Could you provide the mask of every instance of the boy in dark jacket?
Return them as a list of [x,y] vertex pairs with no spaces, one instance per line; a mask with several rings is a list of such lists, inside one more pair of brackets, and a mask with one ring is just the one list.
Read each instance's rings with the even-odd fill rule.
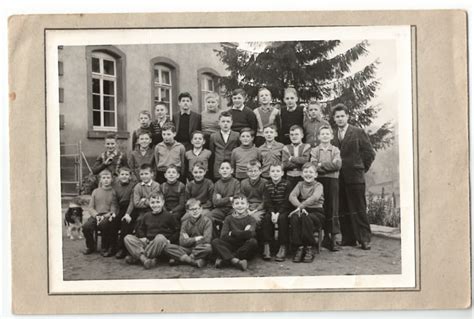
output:
[[249,204],[245,196],[240,195],[233,199],[233,213],[225,218],[220,237],[212,240],[212,246],[218,257],[216,260],[215,266],[219,268],[225,263],[229,263],[238,269],[245,271],[247,268],[247,260],[252,258],[257,251],[258,245],[255,236],[256,223],[255,219],[248,214]]

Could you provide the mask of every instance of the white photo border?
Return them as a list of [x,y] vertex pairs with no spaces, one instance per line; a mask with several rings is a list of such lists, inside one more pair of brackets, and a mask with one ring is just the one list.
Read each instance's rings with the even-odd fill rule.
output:
[[[45,43],[47,159],[48,226],[48,286],[50,294],[103,294],[126,293],[177,293],[236,292],[329,291],[334,289],[356,291],[379,290],[417,290],[415,231],[414,142],[413,109],[417,106],[413,104],[412,79],[412,38],[411,25],[397,26],[267,27],[238,28],[234,27],[204,28],[132,29],[45,29]],[[269,41],[320,40],[336,40],[375,40],[379,39],[396,41],[398,82],[391,84],[398,86],[399,163],[401,223],[401,274],[391,275],[366,275],[263,277],[207,278],[124,280],[96,280],[64,281],[63,274],[62,235],[60,173],[60,155],[58,53],[58,46],[97,45],[130,45],[162,43],[246,42]]]

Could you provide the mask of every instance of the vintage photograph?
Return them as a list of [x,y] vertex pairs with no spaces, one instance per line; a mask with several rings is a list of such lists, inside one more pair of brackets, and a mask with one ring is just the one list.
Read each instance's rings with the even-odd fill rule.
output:
[[48,143],[48,224],[50,293],[260,290],[414,288],[416,263],[414,233],[412,54],[410,26],[390,27],[342,27],[97,30],[47,30],[46,35],[46,76]]

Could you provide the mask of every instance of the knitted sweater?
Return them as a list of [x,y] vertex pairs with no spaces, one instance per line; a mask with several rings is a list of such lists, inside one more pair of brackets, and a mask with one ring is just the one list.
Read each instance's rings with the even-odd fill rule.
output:
[[137,229],[137,237],[141,238],[145,237],[152,241],[159,233],[169,239],[171,243],[177,243],[179,236],[179,225],[177,221],[172,215],[164,210],[158,213],[149,212],[145,214],[142,220]]
[[219,116],[220,112],[219,111],[213,112],[206,111],[201,113],[202,119],[201,117],[202,127],[202,132],[207,135],[211,135],[213,133],[218,132],[220,128],[218,124],[219,120]]
[[183,175],[185,166],[185,149],[184,145],[176,141],[171,145],[169,145],[163,142],[159,143],[155,148],[154,152],[157,171],[164,172],[169,165],[172,164],[180,168],[180,174]]
[[200,201],[202,208],[208,209],[212,208],[212,198],[214,189],[214,185],[212,181],[206,178],[199,182],[194,180],[187,183],[185,190],[185,201],[191,198],[194,198]]
[[[236,239],[243,242],[256,236],[256,220],[252,217],[248,215],[241,217],[233,213],[225,218],[221,232],[221,238],[225,240],[234,240]],[[250,225],[250,230],[243,230],[248,226],[246,225]]]
[[297,207],[302,206],[305,208],[322,208],[324,203],[323,188],[322,184],[316,181],[309,183],[304,181],[300,181],[290,194],[289,199],[293,206]]
[[261,157],[262,165],[262,172],[261,176],[265,178],[269,178],[269,174],[270,166],[273,164],[282,163],[282,153],[284,145],[281,143],[274,141],[269,145],[265,143],[259,147]]
[[234,170],[235,177],[239,179],[243,179],[247,177],[247,165],[250,161],[255,160],[260,161],[260,153],[258,149],[254,145],[248,146],[241,145],[233,150],[231,156],[231,165]]
[[129,155],[128,164],[130,168],[138,179],[139,179],[139,170],[142,164],[148,164],[152,166],[153,167],[155,167],[154,152],[153,148],[148,148],[144,154],[143,156],[138,146],[137,149],[133,150]]
[[249,108],[245,106],[244,106],[242,110],[242,111],[233,108],[228,111],[232,114],[232,123],[233,123],[231,128],[233,131],[240,132],[241,129],[245,127],[249,127],[256,132],[258,128],[258,125],[256,117],[253,111]]
[[[194,237],[199,236],[203,236],[202,242],[201,240],[200,243],[205,244],[209,244],[212,239],[212,221],[208,217],[201,215],[196,219],[192,217],[187,218],[182,224],[180,234],[179,242],[181,246],[186,247],[192,247],[196,245]],[[188,238],[185,238],[184,234],[188,234]]]
[[208,168],[208,165],[212,155],[211,151],[203,148],[198,154],[194,153],[194,149],[189,150],[185,153],[185,157],[186,161],[187,171],[191,174],[193,166],[196,162],[201,161],[206,169],[207,172]]
[[277,183],[275,183],[271,180],[266,183],[264,189],[264,207],[266,212],[277,212],[281,213],[288,212],[291,208],[288,200],[291,192],[290,184],[286,179],[282,179]]
[[313,147],[317,146],[319,143],[318,134],[319,136],[319,129],[324,125],[329,125],[329,123],[323,119],[319,120],[318,119],[314,119],[306,118],[304,121],[304,126],[303,124],[305,135],[305,143],[309,144]]
[[118,214],[118,209],[117,196],[115,190],[110,186],[108,187],[100,187],[96,189],[92,192],[91,198],[89,206],[90,210],[92,211],[94,215],[107,213]]
[[245,195],[250,205],[252,209],[258,208],[259,210],[263,208],[263,195],[265,187],[267,180],[260,178],[256,179],[258,180],[253,181],[248,178],[241,181],[241,194]]
[[114,189],[117,195],[117,198],[119,210],[119,216],[123,216],[125,214],[131,214],[134,208],[132,198],[133,190],[135,186],[135,183],[131,182],[127,183],[128,184],[123,184],[119,181],[117,181],[113,186]]
[[164,194],[165,202],[165,206],[168,211],[173,214],[178,214],[179,219],[184,215],[185,207],[185,186],[181,181],[177,181],[172,184],[167,182],[162,184],[160,188],[162,193]]
[[309,162],[310,158],[310,152],[311,148],[309,144],[300,143],[300,144],[296,146],[292,144],[286,145],[283,147],[282,156],[282,162],[287,175],[293,177],[301,176],[302,172],[302,166],[307,162]]
[[[238,180],[233,177],[224,179],[222,178],[217,181],[214,186],[213,200],[214,207],[218,208],[231,209],[232,207],[232,202],[230,201],[230,197],[234,198],[239,195],[240,191],[240,184]],[[217,195],[221,195],[219,199]]]

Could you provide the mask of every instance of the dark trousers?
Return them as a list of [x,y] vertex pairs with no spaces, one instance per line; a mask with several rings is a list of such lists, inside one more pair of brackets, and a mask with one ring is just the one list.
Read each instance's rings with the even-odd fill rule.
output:
[[133,234],[136,224],[136,220],[131,219],[130,223],[128,223],[124,220],[123,219],[120,223],[120,234],[118,240],[118,250],[126,250],[124,243],[124,239],[126,235]]
[[289,186],[292,191],[298,183],[298,182],[303,181],[302,177],[300,176],[286,176],[286,180],[288,181],[290,186]]
[[316,242],[313,234],[317,230],[321,230],[323,226],[325,217],[322,208],[306,208],[306,211],[308,211],[308,215],[302,213],[299,217],[297,214],[293,214],[290,218],[291,232],[290,239],[290,243],[294,246],[315,246]]
[[215,238],[211,243],[213,249],[220,258],[225,261],[229,261],[233,258],[244,259],[250,259],[254,257],[257,252],[258,246],[257,240],[254,238],[249,239],[244,241],[235,239],[226,240],[219,238]]
[[[288,216],[289,212],[284,212],[279,214],[277,223],[278,227],[278,241],[279,245],[287,245],[289,238],[289,229]],[[266,213],[264,216],[262,225],[263,229],[263,238],[264,242],[268,243],[272,242],[274,238],[275,224],[271,220],[271,213]]]
[[336,178],[322,177],[318,177],[318,181],[323,185],[324,203],[323,205],[325,218],[325,222],[324,227],[325,235],[332,234],[336,234],[340,233],[339,212],[339,180]]
[[94,236],[97,230],[101,231],[102,238],[101,249],[110,249],[116,250],[117,246],[118,227],[117,218],[113,218],[110,222],[109,219],[103,219],[98,225],[95,217],[91,217],[83,224],[83,231],[86,242],[87,248],[95,250],[96,246],[96,240]]
[[342,240],[349,243],[355,243],[355,241],[362,242],[370,242],[371,236],[371,232],[367,214],[367,207],[365,193],[365,184],[345,184],[343,179],[340,177],[339,192],[339,201],[340,221]]

